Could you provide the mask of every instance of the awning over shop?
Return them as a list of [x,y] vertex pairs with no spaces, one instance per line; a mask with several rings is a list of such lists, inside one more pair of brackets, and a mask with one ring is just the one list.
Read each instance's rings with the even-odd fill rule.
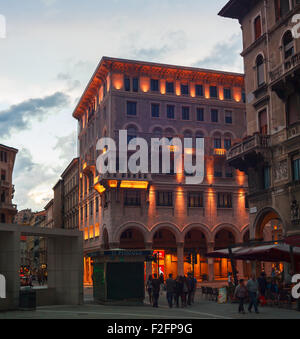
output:
[[[232,255],[233,259],[240,260],[256,261],[269,262],[286,262],[291,263],[291,251],[290,246],[286,244],[282,244],[278,245],[274,244],[275,245],[267,245],[252,247],[238,247],[232,249]],[[225,258],[230,259],[229,249],[222,249],[207,254],[207,257],[214,258]],[[293,254],[295,262],[300,261],[300,247],[293,247]]]
[[300,235],[293,235],[295,236],[291,236],[285,239],[285,243],[292,246],[296,246],[300,247]]

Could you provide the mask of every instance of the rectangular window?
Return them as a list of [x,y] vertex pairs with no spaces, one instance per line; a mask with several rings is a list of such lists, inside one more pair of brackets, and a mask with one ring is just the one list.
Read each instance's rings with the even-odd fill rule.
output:
[[133,190],[126,190],[125,193],[125,197],[124,202],[125,206],[141,206],[141,191]]
[[216,98],[218,97],[218,93],[217,86],[210,86],[210,97],[212,98]]
[[160,91],[159,90],[159,80],[155,79],[151,79],[151,91],[156,92]]
[[229,100],[233,99],[232,98],[231,89],[229,88],[224,88],[224,99]]
[[287,14],[290,10],[290,1],[288,0],[274,0],[275,4],[275,10],[276,20],[279,20]]
[[218,193],[218,208],[232,208],[232,194],[230,193]]
[[218,110],[214,109],[212,109],[211,112],[211,121],[217,123],[218,121]]
[[204,120],[204,109],[202,108],[197,108],[197,121],[199,121],[203,122]]
[[4,181],[6,180],[6,171],[5,170],[1,170],[1,180]]
[[181,94],[184,95],[189,95],[189,86],[186,84],[181,84]]
[[151,104],[151,113],[153,118],[159,118],[160,114],[160,105],[158,104]]
[[232,124],[232,112],[230,111],[225,111],[225,123],[228,124]]
[[100,212],[99,211],[99,199],[100,198],[96,197],[96,202],[95,200],[96,208],[96,213]]
[[93,201],[90,201],[90,214],[92,217],[93,213]]
[[169,94],[173,94],[174,92],[174,82],[166,82],[166,92]]
[[131,84],[130,83],[130,78],[126,77],[125,76],[124,83],[125,91],[130,91]]
[[204,206],[203,192],[189,192],[188,195],[188,207],[191,208],[203,208]]
[[226,178],[233,178],[233,171],[232,167],[231,167],[227,165],[226,164],[225,173]]
[[264,189],[269,189],[271,185],[270,170],[270,168],[269,167],[265,167],[264,170]]
[[219,163],[215,163],[214,168],[214,177],[219,178],[223,176],[222,171],[222,165]]
[[254,30],[255,40],[257,40],[260,36],[261,38],[262,30],[261,21],[261,17],[259,16],[257,16],[254,21]]
[[221,138],[215,138],[214,141],[214,148],[217,149],[221,149],[222,147],[222,143]]
[[201,97],[203,96],[203,85],[197,85],[195,86],[196,96]]
[[167,192],[157,191],[156,196],[157,207],[158,206],[162,206],[173,207],[173,192]]
[[300,157],[299,159],[293,160],[293,180],[296,181],[300,181]]
[[167,118],[170,119],[175,119],[175,106],[173,105],[167,105]]
[[137,103],[135,102],[128,101],[127,104],[127,115],[134,116],[138,115],[137,114]]
[[189,120],[189,107],[182,107],[182,120]]
[[134,92],[138,92],[139,88],[139,79],[137,78],[133,78],[133,90]]

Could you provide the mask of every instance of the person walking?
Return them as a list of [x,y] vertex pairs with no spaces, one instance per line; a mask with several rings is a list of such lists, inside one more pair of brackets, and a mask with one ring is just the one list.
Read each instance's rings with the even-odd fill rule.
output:
[[153,307],[157,308],[158,306],[158,301],[160,292],[160,288],[161,282],[159,278],[158,280],[157,274],[154,274],[154,279],[152,280],[152,284],[153,302]]
[[186,307],[187,305],[187,298],[189,289],[188,286],[187,278],[184,275],[182,278],[183,289],[182,290],[182,307]]
[[192,295],[194,292],[195,286],[195,282],[193,277],[191,273],[188,274],[187,283],[188,288],[187,303],[190,307],[191,306],[192,300]]
[[153,280],[152,275],[149,275],[146,285],[147,290],[149,297],[149,301],[151,305],[153,302],[153,289],[152,282]]
[[247,288],[250,299],[248,310],[251,314],[252,310],[253,305],[255,310],[255,311],[258,315],[259,311],[258,310],[258,295],[259,285],[255,275],[253,274],[251,279],[249,280],[247,284]]
[[266,276],[265,272],[262,272],[260,276],[257,280],[259,285],[259,292],[261,296],[265,297],[266,295],[267,283]]
[[174,279],[173,281],[173,275],[171,274],[169,274],[169,278],[166,281],[166,294],[168,303],[170,308],[174,307],[173,306],[173,299],[176,288],[176,283]]
[[182,295],[183,291],[183,284],[180,278],[182,277],[177,276],[175,283],[175,291],[174,296],[176,307],[179,308],[179,300]]
[[244,280],[245,279],[240,279],[239,284],[236,288],[234,293],[234,297],[238,299],[239,301],[239,313],[245,314],[244,305],[245,300],[248,294],[248,291],[245,285]]

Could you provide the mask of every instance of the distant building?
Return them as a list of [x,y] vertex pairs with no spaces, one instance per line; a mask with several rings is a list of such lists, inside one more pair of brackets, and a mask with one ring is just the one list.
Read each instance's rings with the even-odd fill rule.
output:
[[74,158],[68,166],[61,176],[63,183],[63,206],[64,204],[63,212],[63,216],[64,220],[63,224],[65,229],[78,229],[79,227],[78,222],[79,224],[79,163],[79,158]]
[[49,203],[45,206],[46,216],[45,227],[48,228],[54,228],[53,210],[54,199],[53,199],[49,201]]
[[13,219],[17,212],[17,206],[12,203],[12,201],[14,194],[14,186],[12,183],[12,177],[15,160],[18,150],[4,145],[0,144],[0,223],[13,223]]
[[[194,270],[198,281],[208,278],[212,281],[226,279],[231,269],[229,260],[207,260],[205,254],[209,251],[232,244],[241,242],[249,237],[248,229],[247,180],[244,174],[226,165],[226,153],[231,146],[241,141],[246,135],[246,129],[244,95],[244,75],[235,73],[103,57],[80,100],[73,114],[79,125],[80,162],[79,185],[79,219],[80,229],[84,232],[85,272],[84,279],[87,284],[91,283],[91,262],[87,254],[103,248],[152,249],[159,252],[159,265],[146,263],[146,275],[161,271],[167,276],[170,272],[175,276],[191,272],[192,266],[188,259],[190,254],[194,253],[195,263]],[[205,178],[202,185],[189,185],[185,184],[186,174],[175,174],[174,169],[168,174],[124,174],[98,175],[96,168],[96,159],[99,154],[96,150],[96,143],[102,137],[112,137],[117,143],[119,130],[127,130],[128,138],[125,143],[137,137],[145,138],[148,142],[153,138],[204,138],[205,144]],[[243,275],[243,265],[239,263],[238,271]]]

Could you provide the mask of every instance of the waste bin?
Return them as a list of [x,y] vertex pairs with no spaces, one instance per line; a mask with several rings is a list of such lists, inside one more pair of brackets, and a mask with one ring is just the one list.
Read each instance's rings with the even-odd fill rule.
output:
[[19,299],[19,308],[23,310],[35,310],[36,308],[36,291],[32,289],[22,289],[24,290],[20,290]]

